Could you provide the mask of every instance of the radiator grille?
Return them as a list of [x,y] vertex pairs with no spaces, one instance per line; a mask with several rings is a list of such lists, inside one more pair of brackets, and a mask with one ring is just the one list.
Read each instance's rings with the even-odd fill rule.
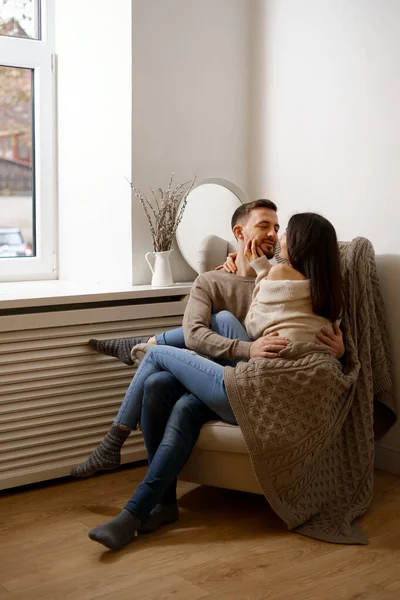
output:
[[[134,373],[133,369],[112,358],[97,354],[86,344],[89,338],[107,339],[117,337],[145,336],[181,325],[185,303],[178,298],[170,302],[129,306],[90,308],[7,316],[0,316],[0,489],[7,488],[67,475],[71,467],[83,461],[102,438],[115,416]],[[123,462],[141,460],[146,457],[142,434],[133,431],[124,447]]]

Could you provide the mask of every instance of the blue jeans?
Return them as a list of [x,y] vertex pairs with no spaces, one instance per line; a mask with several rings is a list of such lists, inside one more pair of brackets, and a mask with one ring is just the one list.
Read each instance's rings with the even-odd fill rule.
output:
[[164,332],[155,336],[156,341],[157,345],[165,345],[172,346],[178,348],[186,348],[185,343],[183,329],[184,328],[180,327],[175,329]]
[[146,381],[144,387],[141,421],[149,462],[149,469],[142,483],[137,487],[135,492],[125,507],[138,517],[141,521],[145,521],[153,508],[159,503],[166,505],[176,503],[176,487],[177,477],[190,455],[199,435],[200,430],[203,424],[211,420],[218,419],[217,415],[207,408],[203,402],[191,394],[186,392],[178,381],[169,373],[164,371],[152,375]]
[[[223,369],[216,363],[186,352],[179,355],[187,358],[191,357],[190,362],[192,366],[196,363],[196,358],[201,359],[203,367],[195,371],[195,380],[211,383],[210,374],[212,372],[211,378],[215,376],[219,379],[219,390],[222,400],[219,413],[214,401],[209,405],[213,393],[209,387],[202,389],[206,394],[202,397],[198,395],[194,389],[190,389],[174,371],[173,373],[186,389],[201,398],[214,411],[223,419],[237,424],[226,396],[223,384]],[[169,366],[161,366],[151,369],[147,368],[142,376],[142,366],[146,360],[147,354],[129,387],[117,416],[115,422],[130,429],[136,429],[141,417],[143,385],[146,377],[157,371],[169,371]],[[227,311],[221,311],[211,317],[211,326],[213,331],[231,339],[239,339],[243,341],[251,341],[245,329],[235,316]],[[182,327],[156,336],[157,344],[151,351],[157,348],[161,349],[166,342],[180,348],[184,347],[184,339]],[[235,365],[238,361],[224,361],[225,364]],[[189,360],[186,360],[185,366],[181,366],[180,371],[185,371]],[[186,382],[191,381],[191,377],[185,377]],[[207,369],[208,375],[201,371],[205,368]],[[141,385],[139,393],[137,393],[137,385]]]
[[[153,460],[162,441],[168,421],[174,406],[179,399],[185,392],[184,388],[172,374],[166,372],[162,372],[153,375],[146,380],[144,387],[141,416],[141,427],[147,452],[148,462],[150,468]],[[175,476],[171,484],[166,484],[165,489],[160,501],[164,505],[169,505],[177,502],[176,493],[177,480]],[[149,481],[150,486],[155,477],[148,473]]]
[[[252,341],[249,337],[245,329],[238,319],[233,314],[228,311],[221,311],[211,316],[210,329],[222,336],[231,339],[236,339],[249,342]],[[157,345],[166,345],[178,348],[186,348],[184,337],[183,328],[182,327],[155,335]],[[235,366],[238,361],[230,361],[226,359],[218,359],[219,364]]]
[[131,429],[135,429],[141,417],[142,401],[145,381],[153,374],[164,371],[171,373],[183,386],[187,390],[199,398],[207,406],[221,418],[229,423],[236,424],[236,420],[232,410],[226,393],[223,374],[224,367],[206,358],[201,357],[186,350],[165,346],[154,345],[148,351],[138,369],[129,387],[117,416],[116,423]]

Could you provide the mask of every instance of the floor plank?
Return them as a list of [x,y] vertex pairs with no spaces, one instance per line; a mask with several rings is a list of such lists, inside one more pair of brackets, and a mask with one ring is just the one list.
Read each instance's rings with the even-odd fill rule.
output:
[[[310,596],[308,595],[304,597],[308,600],[321,600],[322,596],[324,600],[398,600],[398,596],[395,594],[385,590],[378,586],[372,584],[368,581],[364,580],[356,580],[356,581],[348,583],[344,586],[335,587],[329,590],[321,589],[314,595]],[[302,593],[300,591],[299,600],[303,599]]]

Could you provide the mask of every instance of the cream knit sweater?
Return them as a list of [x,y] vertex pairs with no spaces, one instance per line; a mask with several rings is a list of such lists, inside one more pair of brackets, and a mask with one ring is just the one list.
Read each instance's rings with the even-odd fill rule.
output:
[[331,329],[331,324],[328,319],[314,314],[312,308],[310,280],[270,280],[266,278],[270,269],[269,261],[265,257],[261,257],[250,264],[257,273],[256,284],[251,305],[245,320],[245,326],[249,336],[254,339],[276,332],[287,337],[293,342],[316,342],[315,334],[324,326]]

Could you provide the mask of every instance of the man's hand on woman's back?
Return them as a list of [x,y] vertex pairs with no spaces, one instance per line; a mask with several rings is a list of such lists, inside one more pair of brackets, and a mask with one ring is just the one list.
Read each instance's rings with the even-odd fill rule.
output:
[[229,273],[232,273],[236,274],[238,269],[237,270],[236,261],[237,253],[230,253],[227,257],[225,262],[221,265],[220,265],[214,269],[217,270],[224,270]]
[[223,270],[229,273],[236,274],[241,276],[252,277],[256,276],[254,269],[250,266],[250,262],[246,256],[245,251],[246,246],[244,242],[239,241],[238,246],[238,251],[235,253],[230,253],[224,263],[216,268],[216,270]]
[[291,342],[288,338],[281,336],[277,332],[259,338],[252,343],[250,347],[250,358],[276,358],[279,352],[285,348]]
[[[276,331],[276,333],[261,337],[252,343],[250,347],[250,358],[276,358],[279,352],[285,348],[291,342],[288,338],[281,336]],[[343,335],[337,323],[334,322],[332,331],[324,327],[316,335],[318,340],[317,344],[329,347],[333,355],[339,360],[344,355],[345,349],[343,341]]]
[[332,331],[327,328],[323,327],[320,332],[316,333],[317,340],[317,344],[327,346],[331,349],[332,355],[339,359],[344,355],[345,349],[343,341],[343,335],[337,322],[332,323],[333,331]]

